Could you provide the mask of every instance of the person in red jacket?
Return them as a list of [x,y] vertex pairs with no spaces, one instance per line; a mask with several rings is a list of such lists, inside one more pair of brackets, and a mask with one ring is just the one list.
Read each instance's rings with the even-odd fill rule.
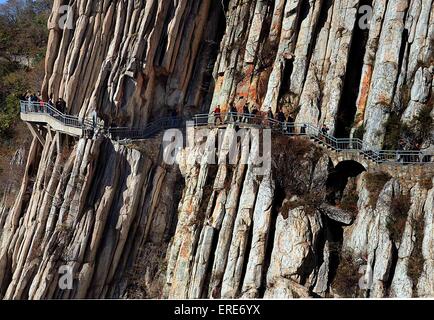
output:
[[223,122],[221,116],[221,110],[219,105],[218,104],[214,110],[214,118],[215,124],[217,124],[217,120],[218,118],[221,124]]

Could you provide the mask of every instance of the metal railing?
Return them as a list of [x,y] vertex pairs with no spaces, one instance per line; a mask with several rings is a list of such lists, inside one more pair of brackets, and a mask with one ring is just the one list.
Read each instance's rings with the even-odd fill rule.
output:
[[166,118],[162,118],[152,122],[145,126],[141,128],[117,127],[111,127],[106,129],[107,132],[110,138],[114,140],[137,139],[146,139],[151,137],[157,134],[163,130],[174,128],[182,128],[185,124],[185,120],[179,117],[168,117]]
[[[431,163],[434,161],[434,154],[418,150],[370,150],[364,145],[363,141],[357,138],[336,138],[324,132],[312,124],[283,122],[260,115],[227,112],[229,113],[211,114],[198,114],[192,117],[190,125],[195,127],[208,126],[225,126],[229,124],[233,124],[255,126],[262,128],[269,128],[276,132],[290,136],[305,136],[319,144],[338,152],[356,153],[376,163],[416,164]],[[164,130],[172,128],[181,128],[187,124],[185,119],[178,117],[168,117],[156,120],[141,128],[120,127],[100,128],[103,133],[107,134],[112,140],[139,139],[147,139]],[[66,126],[81,128],[86,131],[90,131],[94,129],[92,120],[88,119],[81,119],[77,117],[66,115],[47,103],[41,102],[36,102],[20,101],[20,105],[21,113],[30,114],[45,114],[56,119]]]
[[92,129],[93,125],[92,120],[88,119],[80,119],[79,117],[67,115],[63,113],[58,110],[53,106],[48,103],[44,102],[38,102],[20,101],[20,112],[24,114],[42,114],[47,115],[55,119],[60,122],[66,126],[70,127],[86,129]]
[[367,159],[379,164],[384,163],[409,164],[417,164],[430,163],[434,162],[434,154],[430,152],[425,152],[421,150],[370,150],[359,138],[337,138],[326,133],[312,124],[302,123],[292,123],[280,121],[259,115],[232,113],[223,113],[219,114],[199,114],[194,116],[193,119],[195,126],[212,125],[243,124],[255,125],[264,128],[269,128],[273,130],[289,136],[306,136],[317,143],[325,146],[337,152],[357,153]]

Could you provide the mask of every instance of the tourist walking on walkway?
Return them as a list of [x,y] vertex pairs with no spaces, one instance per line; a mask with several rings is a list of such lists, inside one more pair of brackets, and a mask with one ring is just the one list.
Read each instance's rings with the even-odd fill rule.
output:
[[402,160],[403,156],[402,155],[403,151],[405,148],[405,140],[401,138],[398,142],[398,149],[396,153],[396,157],[397,155],[396,161],[398,161],[398,162]]
[[248,103],[246,103],[243,107],[243,117],[242,122],[247,123],[249,122],[250,112]]
[[290,134],[294,133],[294,119],[291,115],[290,113],[286,119],[286,125],[288,133]]
[[324,123],[321,128],[322,137],[321,137],[324,142],[329,143],[327,136],[328,134],[329,129]]
[[34,92],[31,97],[31,101],[34,102],[38,102],[39,100],[36,94]]
[[60,113],[63,114],[66,112],[66,102],[62,99],[64,98],[59,98],[55,105],[56,110]]
[[266,125],[270,126],[270,128],[273,120],[274,120],[274,116],[272,111],[271,108],[270,108],[267,113]]
[[252,111],[251,113],[252,117],[252,123],[255,124],[259,124],[261,123],[261,119],[259,119],[259,111],[256,106],[255,106]]
[[[47,103],[47,105],[52,108],[54,108],[54,103],[53,98],[51,95]],[[51,109],[47,109],[47,112],[51,115],[52,115],[52,111]]]
[[39,91],[37,95],[38,98],[40,110],[42,112],[46,112],[45,107],[45,103],[43,99],[42,100],[42,96]]
[[323,135],[327,135],[329,130],[329,128],[324,124],[321,129],[321,131]]
[[285,116],[282,110],[280,108],[276,115],[276,119],[279,123],[279,125],[284,133],[287,129],[286,125],[286,121]]
[[30,92],[29,91],[26,95],[27,107],[27,111],[31,112],[33,111],[32,108],[32,102],[31,98],[32,96]]
[[60,98],[60,112],[64,114],[66,113],[66,108],[67,110],[66,103],[63,98]]
[[234,105],[233,104],[232,102],[230,105],[230,112],[228,114],[229,118],[228,116],[228,121],[233,122],[237,122],[238,120],[237,114],[238,112]]
[[57,98],[59,99],[56,101],[55,107],[57,111],[61,112],[61,98]]
[[92,122],[92,126],[94,130],[95,131],[96,131],[98,120],[97,114],[96,110],[93,110],[91,114]]
[[33,93],[30,97],[31,110],[34,112],[38,112],[39,111],[38,108],[38,99],[35,93]]
[[213,112],[214,114],[214,124],[217,125],[217,120],[218,118],[221,125],[223,122],[221,116],[221,110],[219,105],[217,105]]

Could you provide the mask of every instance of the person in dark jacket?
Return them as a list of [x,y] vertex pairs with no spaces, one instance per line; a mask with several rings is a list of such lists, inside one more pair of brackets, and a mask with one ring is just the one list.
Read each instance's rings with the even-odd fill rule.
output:
[[47,112],[50,114],[54,113],[53,112],[51,109],[55,107],[55,105],[54,100],[52,95],[51,95],[47,103],[48,106],[52,108],[47,108]]
[[229,121],[237,122],[238,121],[238,117],[237,115],[238,111],[237,110],[233,104],[233,103],[230,104]]
[[251,113],[252,117],[250,121],[251,123],[256,124],[261,124],[262,120],[261,122],[259,111],[256,106],[255,106],[252,111]]
[[277,114],[277,120],[282,123],[284,123],[286,120],[285,116],[282,110],[280,109]]
[[48,103],[49,106],[54,107],[53,97],[51,95],[50,97],[47,103]]
[[250,112],[248,103],[246,103],[243,107],[243,117],[242,122],[248,123],[249,119]]
[[289,134],[295,133],[294,132],[294,121],[295,123],[294,119],[291,114],[289,114],[286,120],[287,126],[287,130]]
[[66,102],[62,99],[64,98],[59,98],[56,103],[55,106],[57,110],[61,113],[65,113],[66,111]]
[[276,115],[276,119],[279,123],[279,127],[281,128],[283,132],[285,132],[287,131],[286,120],[285,116],[282,110],[280,108]]
[[61,98],[58,98],[58,99],[55,104],[55,107],[57,111],[61,112]]
[[34,93],[33,93],[30,100],[33,102],[38,102],[39,100],[36,94]]
[[35,93],[32,93],[29,98],[30,106],[31,111],[35,112],[39,112],[38,99]]
[[61,110],[62,113],[66,113],[67,108],[66,103],[63,99],[64,98],[60,98],[60,102]]

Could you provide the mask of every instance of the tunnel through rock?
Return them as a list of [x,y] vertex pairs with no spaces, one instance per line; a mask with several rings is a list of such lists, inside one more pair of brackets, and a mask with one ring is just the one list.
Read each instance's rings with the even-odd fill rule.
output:
[[[340,204],[343,199],[343,196],[349,184],[349,179],[356,177],[366,170],[364,166],[358,162],[353,160],[345,160],[340,162],[334,167],[330,166],[326,184],[327,190],[327,196],[326,200],[329,204],[334,205]],[[325,237],[329,247],[329,260],[328,287],[335,281],[339,266],[343,263],[345,268],[349,268],[345,264],[345,252],[342,252],[343,234],[343,224],[328,217],[325,217]],[[349,212],[350,214],[354,214],[354,212]],[[357,206],[356,202],[354,205]]]
[[361,173],[366,170],[364,166],[358,162],[353,160],[346,160],[338,163],[335,167],[330,169],[329,172],[326,185],[327,185],[327,200],[330,204],[335,205],[337,200],[341,199],[348,182],[348,179],[356,177]]
[[[357,101],[361,79],[367,42],[369,35],[369,28],[362,28],[358,22],[362,20],[365,13],[363,11],[357,14],[348,60],[347,67],[342,95],[339,106],[336,122],[335,136],[340,138],[343,137],[349,137],[356,113],[357,109]],[[372,0],[362,0],[360,3],[360,7],[367,5],[372,6]]]

